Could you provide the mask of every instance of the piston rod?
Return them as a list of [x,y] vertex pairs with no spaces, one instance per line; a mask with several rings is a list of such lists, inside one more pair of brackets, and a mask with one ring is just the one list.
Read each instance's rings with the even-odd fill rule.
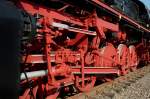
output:
[[[47,75],[48,71],[49,70],[40,70],[38,71],[26,72],[27,78],[31,78],[44,76]],[[26,79],[25,74],[26,73],[21,73],[20,80],[22,80]]]

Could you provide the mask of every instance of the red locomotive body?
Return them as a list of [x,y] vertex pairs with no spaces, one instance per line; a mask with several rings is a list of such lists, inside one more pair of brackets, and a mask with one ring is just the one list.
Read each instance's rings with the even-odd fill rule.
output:
[[124,75],[131,71],[135,70],[140,62],[148,63],[150,60],[150,50],[149,46],[150,42],[149,38],[142,36],[145,35],[149,35],[150,30],[137,22],[133,19],[109,6],[100,0],[81,0],[77,2],[76,0],[33,0],[18,0],[15,4],[22,14],[22,19],[24,23],[24,31],[22,34],[21,52],[22,56],[20,84],[20,94],[19,99],[28,99],[31,97],[39,99],[47,98],[48,99],[55,99],[59,94],[61,89],[67,92],[69,90],[70,92],[70,86],[74,86],[77,90],[81,92],[88,91],[92,88],[97,80],[107,80],[113,78],[114,75],[121,76],[119,75]]

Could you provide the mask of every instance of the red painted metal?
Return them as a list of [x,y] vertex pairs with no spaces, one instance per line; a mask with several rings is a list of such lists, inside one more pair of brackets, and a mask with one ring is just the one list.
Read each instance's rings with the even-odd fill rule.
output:
[[[129,69],[134,70],[137,66],[139,62],[138,56],[137,49],[142,47],[135,46],[138,44],[132,45],[127,46],[128,34],[131,33],[127,33],[120,28],[121,27],[119,22],[113,23],[103,19],[104,18],[99,17],[96,11],[87,17],[83,18],[77,17],[74,15],[70,15],[62,11],[71,5],[65,5],[59,9],[52,9],[40,4],[33,3],[35,0],[20,0],[16,6],[24,10],[32,16],[38,14],[43,17],[36,19],[36,24],[40,24],[41,28],[36,28],[36,35],[27,45],[24,49],[29,50],[29,53],[25,53],[22,57],[22,63],[26,66],[20,68],[28,71],[27,72],[33,73],[35,70],[37,74],[41,70],[47,71],[41,76],[37,75],[28,79],[33,81],[34,79],[33,96],[37,97],[41,99],[56,99],[60,93],[60,89],[68,89],[64,88],[70,85],[75,86],[80,91],[88,91],[93,88],[98,76],[101,75],[103,79],[107,80],[106,75],[123,75],[127,73]],[[146,32],[150,32],[149,30],[140,25],[135,21],[120,13],[103,3],[98,0],[92,0],[90,1],[86,0],[100,6],[105,9],[116,15],[126,20],[135,27]],[[20,95],[19,99],[29,99],[31,95],[30,94],[30,88],[23,88],[24,92]],[[146,57],[150,62],[149,50],[148,45],[144,54],[140,52],[141,56]],[[24,86],[29,82],[23,79],[19,85]],[[106,14],[105,19],[109,18],[112,16],[107,17]],[[108,33],[112,33],[110,37],[109,37]],[[140,46],[143,45],[143,41],[141,44]]]
[[139,60],[137,54],[136,49],[134,45],[130,45],[129,48],[129,53],[130,57],[129,55],[130,59],[129,57],[130,61],[129,59],[129,65],[132,71],[134,71],[136,69],[139,62]]
[[119,25],[118,24],[114,24],[103,20],[99,18],[97,18],[97,27],[100,27],[101,25],[101,27],[109,29],[113,31],[119,31]]
[[[116,74],[120,75],[120,70],[116,67],[108,67],[104,66],[106,67],[85,67],[84,69],[84,73],[87,74]],[[81,74],[81,67],[72,67],[72,72],[75,74]]]
[[129,66],[128,67],[130,59],[129,52],[129,50],[127,46],[123,44],[119,44],[118,49],[118,55],[120,66],[121,64],[122,74],[124,75],[128,72]]
[[[88,81],[88,82],[84,83],[86,82],[82,83],[84,82],[81,82],[81,86],[79,81],[78,83],[79,80],[79,77],[77,75],[76,77],[76,85],[78,89],[82,92],[87,92],[91,90],[91,88],[93,88],[96,81],[96,77],[93,77],[93,76],[86,78],[86,76],[84,80],[81,81]],[[83,78],[82,77],[82,79],[83,79]],[[85,79],[86,79],[87,80],[85,80]],[[83,86],[83,84],[84,84],[84,85]]]
[[[27,11],[32,14],[39,13],[45,16],[46,17],[53,19],[57,19],[63,21],[61,20],[65,21],[69,23],[73,23],[78,25],[83,26],[83,22],[82,22],[79,20],[67,15],[63,13],[52,10],[50,10],[50,9],[45,7],[41,5],[39,6],[41,7],[36,6],[38,7],[35,7],[35,4],[27,1],[28,0],[24,0],[23,2],[23,0],[17,5],[19,6],[23,9]],[[50,23],[52,22],[50,20],[46,20]]]

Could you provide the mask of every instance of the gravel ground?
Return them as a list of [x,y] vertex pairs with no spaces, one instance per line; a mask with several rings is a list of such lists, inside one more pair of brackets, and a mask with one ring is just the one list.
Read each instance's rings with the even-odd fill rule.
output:
[[143,77],[142,78],[138,80],[134,83],[129,86],[123,91],[119,94],[114,94],[116,95],[112,98],[115,99],[150,99],[150,73],[149,73]]

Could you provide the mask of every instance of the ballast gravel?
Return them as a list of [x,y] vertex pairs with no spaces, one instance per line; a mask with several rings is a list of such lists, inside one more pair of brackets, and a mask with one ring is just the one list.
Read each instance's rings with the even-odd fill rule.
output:
[[[118,92],[114,91],[114,88],[113,90],[109,90],[108,94],[102,94],[91,97],[91,99],[150,99],[150,73],[147,73],[146,75],[139,79],[135,82],[131,84],[125,88],[121,88],[123,89],[119,92],[118,90]],[[88,99],[90,99],[89,97]]]
[[116,99],[150,99],[150,73],[147,74],[143,77],[140,79],[139,79],[134,83],[133,83],[129,86],[123,91],[119,94],[117,94],[113,97],[111,98]]

